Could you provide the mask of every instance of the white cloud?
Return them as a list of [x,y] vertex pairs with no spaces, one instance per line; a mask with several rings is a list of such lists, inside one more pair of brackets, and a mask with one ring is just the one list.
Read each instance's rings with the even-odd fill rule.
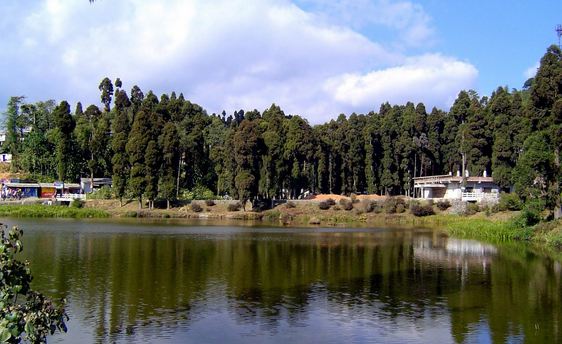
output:
[[[287,0],[171,0],[164,2],[135,0],[105,1],[47,0],[13,14],[21,24],[15,38],[0,42],[0,50],[11,53],[0,65],[5,75],[11,74],[14,83],[0,87],[0,95],[6,98],[10,95],[25,94],[33,100],[50,98],[99,103],[97,86],[102,77],[121,78],[128,90],[135,83],[145,91],[152,89],[157,93],[177,91],[213,112],[253,109],[264,110],[274,101],[287,112],[305,115],[315,124],[343,112],[358,111],[365,112],[376,108],[379,101],[402,102],[406,100],[424,101],[436,105],[446,104],[460,89],[472,86],[477,73],[472,65],[439,55],[409,57],[392,42],[376,42],[341,22],[324,17],[321,12],[313,10],[306,11]],[[417,5],[405,1],[394,3],[380,0],[378,20],[395,29],[405,41],[426,40],[433,35],[429,16]]]
[[408,59],[400,66],[370,72],[366,74],[360,74],[354,73],[338,76],[327,81],[324,88],[339,102],[358,109],[374,104],[380,104],[387,101],[393,104],[403,104],[408,101],[426,103],[426,106],[436,106],[445,108],[451,105],[460,89],[472,87],[479,72],[470,64],[439,55],[433,54]]

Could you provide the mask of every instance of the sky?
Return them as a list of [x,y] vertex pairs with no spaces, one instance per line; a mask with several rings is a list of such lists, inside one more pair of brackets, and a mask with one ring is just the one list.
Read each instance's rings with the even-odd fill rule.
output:
[[434,106],[448,111],[460,89],[475,89],[481,96],[489,95],[499,86],[520,89],[525,81],[534,75],[540,59],[548,46],[558,42],[555,26],[562,23],[562,1],[538,0],[534,1],[352,0],[98,0],[91,4],[86,0],[1,0],[0,5],[0,67],[0,98],[6,104],[10,96],[26,96],[28,102],[51,99],[100,105],[99,82],[105,77],[122,79],[125,91],[137,84],[146,94],[151,89],[158,95],[174,91],[183,93],[185,98],[204,107],[210,113],[231,112],[241,109],[262,111],[275,102],[288,114],[302,115],[313,124],[326,122],[342,114],[377,112],[381,103],[401,104],[423,102],[429,110]]

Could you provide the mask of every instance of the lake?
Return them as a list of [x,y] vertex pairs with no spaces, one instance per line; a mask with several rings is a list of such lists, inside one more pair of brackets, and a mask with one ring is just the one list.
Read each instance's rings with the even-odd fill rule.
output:
[[521,244],[490,245],[474,241],[449,238],[436,231],[374,228],[298,228],[211,226],[156,222],[93,220],[10,220],[2,221],[9,224],[18,223],[24,231],[24,256],[31,261],[34,288],[54,297],[68,299],[69,333],[48,338],[50,343],[414,343],[508,342],[551,343],[562,342],[562,264]]

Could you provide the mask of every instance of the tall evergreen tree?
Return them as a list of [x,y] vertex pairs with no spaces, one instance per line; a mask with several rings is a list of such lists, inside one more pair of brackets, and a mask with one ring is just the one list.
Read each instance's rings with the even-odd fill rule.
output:
[[126,146],[126,152],[128,156],[130,168],[129,185],[130,192],[138,199],[139,205],[139,209],[142,208],[142,197],[145,191],[147,185],[146,180],[146,172],[145,153],[151,137],[145,134],[151,130],[149,116],[145,111],[141,110],[136,114]]
[[179,158],[179,139],[176,127],[173,123],[167,123],[164,128],[163,132],[160,139],[160,143],[162,156],[162,163],[160,183],[160,192],[162,196],[167,202],[167,208],[170,209],[170,201],[176,199],[176,177]]
[[56,149],[55,154],[56,156],[58,180],[65,181],[69,176],[72,163],[72,153],[73,149],[72,142],[72,136],[76,123],[70,113],[70,106],[66,101],[62,101],[54,110],[54,117],[57,131],[56,136]]

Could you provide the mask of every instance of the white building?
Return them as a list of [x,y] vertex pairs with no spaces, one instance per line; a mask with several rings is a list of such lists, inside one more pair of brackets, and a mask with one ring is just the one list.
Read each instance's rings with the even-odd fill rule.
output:
[[447,175],[438,175],[434,176],[418,177],[414,178],[414,187],[418,196],[424,199],[437,199],[459,200],[473,202],[480,202],[484,201],[495,202],[499,199],[500,187],[494,182],[492,177],[483,176],[465,177],[463,185],[463,177]]

